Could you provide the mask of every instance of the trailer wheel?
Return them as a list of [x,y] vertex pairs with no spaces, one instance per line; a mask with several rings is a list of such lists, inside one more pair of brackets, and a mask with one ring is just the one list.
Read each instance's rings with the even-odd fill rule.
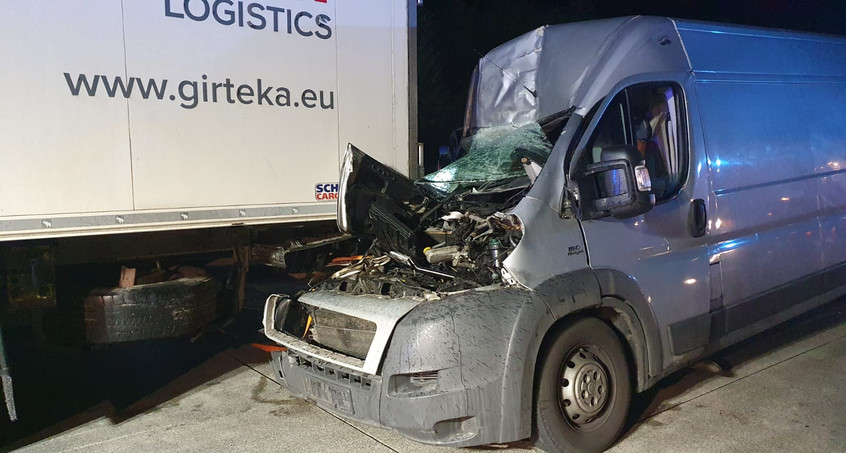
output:
[[612,329],[600,320],[593,318],[584,318],[565,328],[552,342],[544,359],[536,393],[535,412],[539,447],[546,451],[601,452],[610,447],[623,429],[629,407],[631,387],[625,352],[619,340]]
[[213,321],[216,316],[218,286],[213,278],[203,276],[121,288],[97,289],[90,292],[84,302],[86,336],[88,343],[111,343],[176,337],[196,331]]

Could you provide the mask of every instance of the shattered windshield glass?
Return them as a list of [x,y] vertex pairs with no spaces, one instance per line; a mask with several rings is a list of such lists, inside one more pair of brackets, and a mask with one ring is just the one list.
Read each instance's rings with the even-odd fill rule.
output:
[[527,176],[522,159],[526,158],[542,167],[550,154],[552,146],[541,126],[535,121],[521,126],[508,125],[481,129],[475,134],[462,140],[462,148],[467,150],[467,154],[443,168],[422,178],[418,183],[424,183],[444,193],[449,193],[464,185],[480,185],[485,183],[508,180]]

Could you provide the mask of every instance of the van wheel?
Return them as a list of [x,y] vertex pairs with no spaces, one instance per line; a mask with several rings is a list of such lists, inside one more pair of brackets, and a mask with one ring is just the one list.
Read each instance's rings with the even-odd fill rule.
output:
[[216,281],[210,277],[194,277],[149,284],[136,285],[131,287],[92,290],[84,302],[86,337],[88,343],[111,343],[175,337],[194,332],[210,323],[216,318],[218,289]]
[[544,359],[536,393],[535,412],[539,447],[550,452],[601,452],[610,447],[622,431],[628,412],[631,395],[631,384],[626,356],[620,341],[611,327],[596,318],[586,318],[575,322],[561,331],[552,343]]

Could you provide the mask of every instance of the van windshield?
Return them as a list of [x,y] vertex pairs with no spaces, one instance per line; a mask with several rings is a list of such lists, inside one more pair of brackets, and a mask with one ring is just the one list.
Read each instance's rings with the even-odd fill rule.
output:
[[[565,117],[557,114],[552,129],[557,129],[557,135],[547,127],[550,121],[533,122],[518,126],[508,125],[479,129],[473,134],[462,139],[461,148],[465,155],[441,169],[425,176],[416,183],[426,185],[444,194],[450,193],[461,187],[471,186],[480,189],[498,186],[507,182],[525,179],[525,185],[529,185],[528,178],[521,159],[526,158],[542,167],[546,163],[555,141],[560,133],[559,124],[563,125]],[[554,137],[552,142],[549,137]]]

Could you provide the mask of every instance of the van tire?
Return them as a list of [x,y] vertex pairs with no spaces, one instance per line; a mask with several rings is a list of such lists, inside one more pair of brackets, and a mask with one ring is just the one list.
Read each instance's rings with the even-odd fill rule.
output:
[[212,277],[183,278],[159,283],[146,284],[123,288],[98,289],[91,291],[84,301],[84,317],[87,342],[95,344],[123,342],[176,337],[196,331],[210,323],[216,318],[218,286]]
[[543,360],[536,392],[535,415],[537,434],[537,446],[548,452],[601,452],[613,445],[623,429],[627,417],[631,395],[631,381],[626,354],[620,341],[613,329],[597,318],[583,318],[560,330],[549,346]]

